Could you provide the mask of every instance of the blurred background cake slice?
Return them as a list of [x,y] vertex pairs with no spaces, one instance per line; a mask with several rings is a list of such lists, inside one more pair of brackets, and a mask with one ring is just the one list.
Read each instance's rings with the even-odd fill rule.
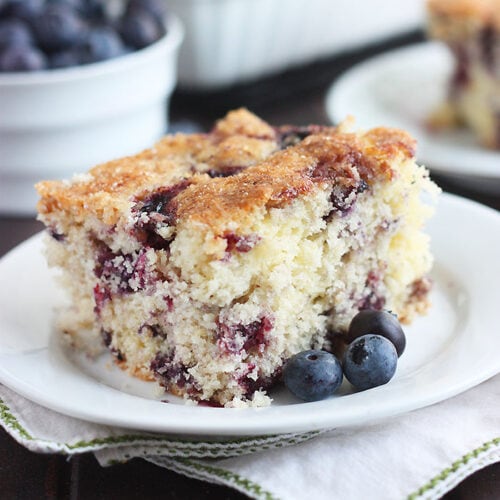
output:
[[433,262],[423,224],[433,210],[422,200],[423,191],[437,192],[425,169],[414,162],[415,141],[403,131],[381,128],[355,133],[340,127],[272,127],[244,109],[229,113],[210,133],[168,136],[147,151],[99,166],[69,181],[49,181],[38,184],[40,218],[48,227],[48,258],[51,265],[62,268],[62,281],[73,300],[60,325],[76,345],[106,346],[120,365],[134,375],[160,382],[168,391],[217,406],[266,405],[271,401],[265,391],[279,378],[284,361],[294,354],[309,348],[328,348],[344,335],[354,314],[362,309],[389,309],[407,321],[428,306],[429,282],[427,276]]
[[500,0],[428,0],[429,22],[429,30],[430,36],[447,44],[454,57],[454,71],[449,83],[448,101],[435,113],[430,123],[438,127],[445,126],[465,125],[473,131],[480,143],[489,148],[500,149]]

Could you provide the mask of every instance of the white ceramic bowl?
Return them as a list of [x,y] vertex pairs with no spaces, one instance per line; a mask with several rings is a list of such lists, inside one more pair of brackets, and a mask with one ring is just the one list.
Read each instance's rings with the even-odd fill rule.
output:
[[179,65],[179,83],[182,87],[198,90],[214,90],[234,84],[250,81],[291,67],[350,50],[423,26],[425,14],[424,0],[303,0],[167,0],[168,9],[180,17],[186,28],[186,39],[181,49]]
[[37,197],[32,185],[41,179],[62,178],[81,172],[98,163],[137,152],[151,145],[166,131],[168,124],[168,102],[177,80],[177,57],[184,33],[183,24],[172,14],[168,19],[166,36],[149,47],[112,60],[71,68],[29,73],[0,74],[0,213],[34,213]]

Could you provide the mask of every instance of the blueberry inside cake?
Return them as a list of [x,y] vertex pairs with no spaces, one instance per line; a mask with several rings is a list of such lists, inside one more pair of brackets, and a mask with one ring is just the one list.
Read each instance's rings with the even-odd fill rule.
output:
[[169,392],[216,406],[262,406],[270,403],[266,390],[280,378],[283,363],[295,353],[311,348],[329,348],[345,335],[349,321],[361,309],[389,309],[407,322],[427,308],[429,285],[427,276],[432,263],[428,238],[421,228],[433,210],[422,200],[422,191],[434,193],[439,189],[429,180],[428,172],[414,161],[415,141],[403,131],[383,128],[353,133],[343,127],[272,127],[245,109],[230,112],[209,133],[167,136],[148,151],[101,165],[68,181],[39,182],[39,217],[47,226],[48,263],[62,269],[61,279],[71,298],[71,305],[60,318],[61,327],[77,348],[94,349],[104,345],[123,369],[140,378],[157,381]]
[[500,0],[428,0],[429,22],[429,30],[430,36],[447,44],[454,58],[454,71],[449,83],[448,99],[431,118],[431,125],[444,126],[465,125],[471,129],[483,145],[492,148],[500,149]]

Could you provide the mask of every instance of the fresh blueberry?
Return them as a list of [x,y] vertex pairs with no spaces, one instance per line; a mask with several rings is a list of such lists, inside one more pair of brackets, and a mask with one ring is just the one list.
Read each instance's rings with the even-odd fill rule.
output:
[[75,8],[82,3],[82,0],[45,0],[45,4],[47,5],[54,4],[66,4],[72,8]]
[[0,20],[0,50],[12,45],[30,45],[33,41],[33,37],[27,24],[22,21],[16,19]]
[[27,45],[13,45],[8,47],[2,52],[0,54],[0,72],[11,72],[34,71],[45,69],[48,65],[45,55],[35,47]]
[[104,0],[48,0],[48,3],[56,4],[57,3],[61,4],[65,4],[71,8],[78,12],[78,14],[88,20],[97,21],[103,21],[107,16],[107,12]]
[[154,17],[159,20],[165,19],[167,12],[166,4],[165,0],[130,0],[127,5],[126,12],[127,15],[136,13],[139,11],[145,11]]
[[368,310],[363,310],[354,316],[349,327],[348,334],[348,341],[351,342],[361,336],[369,333],[384,336],[393,343],[399,356],[403,353],[406,345],[406,340],[404,332],[396,316],[389,312],[385,311]]
[[0,17],[5,18],[12,18],[21,19],[26,21],[30,21],[41,12],[45,0],[7,0],[3,2],[0,2]]
[[343,368],[345,376],[353,386],[359,390],[364,390],[385,384],[391,380],[395,373],[397,366],[397,353],[393,344],[386,338],[380,335],[368,334],[360,337],[352,342],[348,347],[344,355],[343,362]]
[[84,9],[85,0],[47,0],[48,5],[49,4],[65,4],[71,8],[76,10],[80,12],[78,13],[84,14]]
[[89,19],[96,21],[104,21],[108,18],[108,14],[105,0],[84,0],[84,5],[85,11],[84,15]]
[[83,62],[88,63],[101,61],[113,58],[124,54],[125,48],[121,39],[115,31],[110,28],[104,27],[100,28],[94,28],[90,30],[82,47]]
[[54,52],[67,49],[82,42],[87,30],[86,25],[82,18],[78,15],[77,11],[68,4],[60,2],[54,2],[47,5],[40,16],[34,22],[34,30],[40,47],[47,52]]
[[325,398],[335,393],[341,384],[343,377],[342,368],[340,363],[334,355],[325,351],[313,350],[301,352],[289,359],[284,368],[283,375],[285,384],[292,393],[299,398],[306,401],[317,401]]
[[126,44],[136,49],[141,49],[157,41],[164,35],[165,31],[161,23],[152,16],[146,12],[138,11],[132,15],[127,15],[122,19],[120,27],[120,33]]
[[77,48],[72,48],[67,50],[58,52],[51,54],[50,59],[50,68],[57,69],[71,67],[79,65],[82,63],[82,55],[81,51]]

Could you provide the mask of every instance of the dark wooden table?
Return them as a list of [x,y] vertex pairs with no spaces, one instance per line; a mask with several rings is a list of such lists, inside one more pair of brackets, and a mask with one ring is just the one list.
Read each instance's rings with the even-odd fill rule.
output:
[[[208,499],[233,500],[247,498],[233,490],[186,478],[138,459],[126,464],[101,469],[92,455],[86,454],[68,460],[62,456],[33,454],[22,447],[0,428],[0,499],[155,499]],[[273,124],[291,123],[296,124],[318,123],[327,124],[328,120],[324,107],[325,93],[333,80],[347,68],[372,55],[401,45],[419,41],[423,38],[418,32],[361,51],[323,61],[248,85],[208,94],[177,92],[172,100],[171,111],[172,127],[176,129],[209,128],[214,120],[221,116],[229,109],[240,106],[246,106]],[[500,464],[494,464],[474,474],[445,496],[446,500],[470,499],[479,500],[500,499]],[[32,217],[7,216],[0,214],[0,255],[42,228]],[[433,176],[443,189],[478,201],[500,210],[500,198],[457,186],[440,176]]]

